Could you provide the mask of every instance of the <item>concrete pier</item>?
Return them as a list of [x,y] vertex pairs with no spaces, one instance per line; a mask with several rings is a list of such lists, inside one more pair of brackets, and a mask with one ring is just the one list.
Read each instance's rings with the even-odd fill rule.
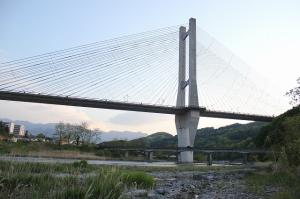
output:
[[128,158],[129,156],[129,151],[125,151],[125,158]]
[[249,158],[249,153],[242,153],[243,155],[243,164],[248,164]]
[[[185,27],[180,27],[179,36],[179,65],[178,88],[177,101],[176,106],[181,108],[186,106],[185,102],[186,94],[186,88],[188,85],[188,107],[199,107],[198,100],[198,96],[196,76],[196,19],[192,18],[189,21],[189,29],[187,32]],[[199,116],[199,111],[188,110],[186,112],[175,115],[175,121],[178,138],[178,147],[183,148],[193,148],[198,125],[200,114]],[[178,163],[193,163],[193,150],[188,150],[186,151],[181,151],[178,157]],[[186,80],[186,38],[189,37],[189,69],[188,80]]]
[[212,158],[212,153],[207,153],[207,165],[210,166],[212,165],[213,157]]
[[146,152],[146,156],[149,162],[153,161],[153,153],[155,152],[151,151],[146,151],[145,154]]

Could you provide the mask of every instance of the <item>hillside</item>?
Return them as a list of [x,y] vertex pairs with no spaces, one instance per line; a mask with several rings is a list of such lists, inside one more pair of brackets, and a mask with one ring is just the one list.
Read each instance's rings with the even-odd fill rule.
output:
[[255,141],[256,145],[259,147],[265,147],[270,148],[276,151],[280,152],[281,156],[287,156],[281,158],[286,159],[290,165],[300,165],[300,105],[295,107],[288,111],[277,117],[268,125],[263,128]]
[[[261,128],[266,125],[266,123],[258,122],[253,122],[246,124],[234,124],[219,128],[204,128],[197,131],[195,142],[195,147],[215,147],[238,148],[255,148],[254,141],[255,137],[257,136]],[[130,141],[118,141],[104,142],[100,144],[100,147],[126,147],[149,148],[171,148],[177,146],[177,137],[167,133],[163,132],[159,132],[148,136]]]

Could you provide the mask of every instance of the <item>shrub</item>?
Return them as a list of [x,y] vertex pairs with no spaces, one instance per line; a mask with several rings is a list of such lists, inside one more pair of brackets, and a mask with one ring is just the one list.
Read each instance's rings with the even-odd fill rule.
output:
[[87,180],[86,191],[86,195],[89,195],[88,199],[89,198],[94,199],[103,198],[112,199],[116,199],[120,197],[122,193],[124,188],[124,184],[123,184],[120,171],[114,168],[110,168],[112,169],[102,169],[98,174],[96,177],[89,177]]
[[138,188],[152,188],[154,185],[154,179],[153,177],[149,175],[144,172],[125,172],[122,177],[124,182],[128,185],[131,186],[136,186]]
[[73,167],[78,168],[87,168],[88,166],[88,162],[86,160],[82,160],[78,162],[74,162],[73,164]]
[[102,150],[97,150],[95,153],[96,156],[104,157],[105,156],[105,152]]

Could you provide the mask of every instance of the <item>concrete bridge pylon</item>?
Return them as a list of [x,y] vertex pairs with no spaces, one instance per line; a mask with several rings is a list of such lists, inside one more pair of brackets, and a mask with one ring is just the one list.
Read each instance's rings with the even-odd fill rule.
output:
[[[181,26],[179,32],[179,63],[178,90],[176,106],[179,107],[186,107],[186,100],[187,86],[188,88],[188,107],[199,107],[198,100],[197,84],[196,73],[196,19],[190,17],[189,24],[189,30],[186,30],[186,27]],[[175,121],[178,138],[178,147],[187,148],[187,150],[181,152],[178,156],[178,163],[193,163],[193,151],[190,149],[193,148],[199,120],[200,116],[198,111],[189,110],[183,113],[175,114]],[[186,39],[189,38],[189,62],[188,79],[186,79]]]

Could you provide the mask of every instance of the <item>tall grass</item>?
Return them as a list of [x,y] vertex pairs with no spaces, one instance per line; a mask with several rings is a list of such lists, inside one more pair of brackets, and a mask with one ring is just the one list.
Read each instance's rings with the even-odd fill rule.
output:
[[154,185],[154,180],[152,176],[150,176],[144,172],[138,171],[127,171],[122,174],[122,178],[124,182],[128,185],[134,186],[137,188],[152,188]]
[[298,176],[294,173],[287,170],[283,171],[274,173],[269,172],[253,173],[248,176],[246,180],[248,185],[250,189],[251,190],[257,193],[263,193],[264,189],[268,186],[270,186],[274,187],[278,189],[278,191],[273,197],[273,198],[278,199],[299,199],[300,197],[300,180]]
[[120,198],[125,188],[134,186],[136,187],[151,188],[154,184],[154,178],[143,172],[130,172],[119,169],[115,167],[97,167],[89,165],[84,161],[71,164],[53,164],[31,163],[21,163],[0,161],[0,199],[9,198],[24,199],[39,198],[52,199],[56,198],[61,199],[75,198],[94,199],[111,199]]

